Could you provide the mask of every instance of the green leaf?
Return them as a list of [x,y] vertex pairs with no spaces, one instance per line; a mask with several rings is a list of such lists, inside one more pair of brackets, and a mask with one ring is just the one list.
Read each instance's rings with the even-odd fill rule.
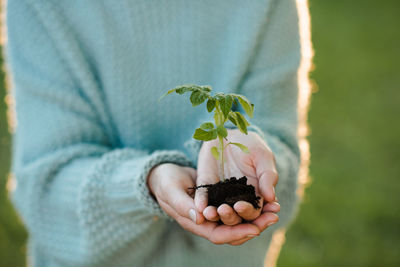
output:
[[204,93],[208,93],[212,91],[210,86],[206,85],[207,86],[201,86],[193,84],[187,84],[179,86],[178,86],[173,89],[174,90],[179,94],[183,94],[190,91],[199,91]]
[[239,105],[238,101],[235,97],[234,99],[234,107],[238,107]]
[[216,146],[214,146],[211,148],[211,152],[214,158],[218,161],[220,159],[220,155],[218,150]]
[[176,89],[176,93],[180,94],[181,95],[187,92],[194,91],[194,89],[189,87],[181,87]]
[[212,140],[217,138],[217,131],[218,130],[214,129],[210,132],[212,132]]
[[236,97],[246,113],[249,117],[253,117],[254,108],[254,104],[251,103],[245,96],[237,94],[231,94]]
[[220,107],[225,118],[227,118],[229,113],[231,110],[233,102],[233,97],[230,95],[224,95],[226,96],[222,97],[219,99]]
[[174,88],[169,90],[159,98],[159,101],[167,95],[171,94],[171,93],[175,92],[181,95],[187,92],[199,92],[203,94],[205,94],[205,96],[201,96],[208,98],[209,96],[209,94],[212,90],[210,85],[201,86],[193,84],[186,84],[184,85],[178,86]]
[[213,99],[209,99],[207,102],[207,108],[208,112],[212,112],[215,107],[216,103],[217,102]]
[[244,145],[243,144],[230,142],[229,144],[230,144],[234,145],[238,147],[245,153],[249,153],[249,149]]
[[197,91],[193,91],[190,97],[190,101],[191,101],[193,107],[202,104],[207,98],[207,94],[203,93],[205,92]]
[[164,97],[176,91],[176,89],[171,89],[169,90],[160,97],[158,101],[162,100]]
[[249,125],[249,124],[242,114],[239,112],[235,112],[236,116],[236,119],[238,123],[237,125],[238,127],[241,132],[247,134],[247,125]]
[[246,125],[246,126],[250,126],[250,124],[247,120],[246,117],[245,117],[241,114],[242,117]]
[[204,91],[202,92],[207,92],[208,93],[212,91],[211,86],[205,85],[206,86],[201,86],[201,89],[200,90]]
[[204,141],[209,141],[217,138],[217,134],[216,129],[215,129],[211,131],[206,131],[202,129],[198,128],[197,128],[193,136],[194,139]]
[[210,130],[214,128],[214,124],[211,122],[206,122],[200,125],[200,129],[206,130]]
[[227,129],[222,126],[218,126],[217,128],[217,132],[218,136],[223,137],[223,138],[227,137],[228,134]]
[[235,113],[231,111],[228,116],[228,118],[234,125],[238,126],[238,123],[236,119],[236,115]]

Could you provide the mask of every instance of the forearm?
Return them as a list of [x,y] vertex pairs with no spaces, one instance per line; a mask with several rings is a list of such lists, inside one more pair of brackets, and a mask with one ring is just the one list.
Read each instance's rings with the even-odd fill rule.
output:
[[[153,239],[152,235],[158,235],[168,217],[151,197],[146,186],[146,179],[148,172],[154,165],[164,162],[172,162],[182,165],[190,165],[184,155],[176,151],[166,151],[149,154],[129,148],[110,151],[106,151],[98,146],[84,145],[78,145],[73,147],[62,149],[27,165],[15,167],[14,172],[18,182],[17,188],[13,195],[13,199],[28,228],[32,234],[33,240],[49,254],[60,262],[68,264],[73,260],[75,265],[93,264],[111,259],[115,253],[129,244],[133,249],[130,255],[139,260],[148,255],[141,255],[141,242],[136,241],[145,238]],[[155,230],[148,231],[150,227]]]

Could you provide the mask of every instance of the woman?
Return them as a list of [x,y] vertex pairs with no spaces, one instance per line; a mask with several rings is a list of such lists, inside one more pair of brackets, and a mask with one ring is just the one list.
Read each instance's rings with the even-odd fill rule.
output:
[[[100,1],[8,0],[6,15],[8,43],[5,50],[16,103],[17,128],[14,136],[13,171],[18,184],[11,197],[30,234],[28,252],[31,264],[38,266],[261,266],[274,231],[289,224],[297,205],[297,177],[300,157],[297,132],[298,73],[301,57],[297,9],[294,1],[151,1],[142,0]],[[227,137],[249,146],[251,153],[246,156],[233,149],[227,152],[227,158],[241,158],[235,164],[230,161],[234,176],[246,173],[254,178],[258,194],[264,198],[264,207],[256,210],[243,201],[235,206],[207,207],[206,195],[200,189],[194,198],[188,195],[187,187],[216,181],[216,166],[209,152],[210,141],[202,144],[191,141],[192,130],[210,117],[205,110],[192,108],[190,104],[172,97],[157,104],[158,97],[166,90],[184,83],[209,84],[217,91],[234,92],[246,95],[255,105],[252,133],[247,136],[238,134],[238,130],[231,129]]]

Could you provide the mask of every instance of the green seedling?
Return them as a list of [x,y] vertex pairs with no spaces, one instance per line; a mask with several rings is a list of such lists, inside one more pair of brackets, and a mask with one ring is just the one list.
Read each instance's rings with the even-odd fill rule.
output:
[[[250,124],[243,115],[238,111],[233,110],[235,103],[236,107],[240,104],[245,112],[249,117],[253,117],[254,106],[245,96],[238,94],[233,94],[217,93],[213,95],[211,93],[212,89],[210,85],[202,86],[191,84],[176,87],[166,92],[159,100],[168,95],[175,92],[178,94],[182,95],[187,92],[191,92],[190,99],[193,107],[197,106],[206,101],[206,106],[209,113],[214,112],[214,122],[204,122],[195,131],[193,138],[197,140],[208,141],[218,139],[218,147],[214,146],[211,149],[211,153],[216,160],[220,162],[220,180],[225,181],[224,168],[225,161],[224,156],[224,151],[228,145],[234,145],[240,148],[245,153],[249,153],[249,149],[244,145],[239,143],[229,142],[227,138],[228,134],[225,124],[229,119],[243,134],[248,134],[247,128]],[[224,139],[228,142],[225,146],[224,144]]]

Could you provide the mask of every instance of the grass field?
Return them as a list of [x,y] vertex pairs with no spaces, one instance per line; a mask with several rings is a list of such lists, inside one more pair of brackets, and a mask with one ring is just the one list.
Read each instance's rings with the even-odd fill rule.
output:
[[[278,263],[279,267],[298,266],[400,266],[400,91],[400,18],[400,1],[394,0],[377,1],[373,0],[355,1],[337,0],[333,1],[311,0],[312,30],[315,53],[314,63],[316,67],[311,76],[318,86],[313,96],[309,117],[312,130],[310,138],[311,152],[311,171],[312,182],[308,189],[298,217],[287,233],[287,240]],[[9,165],[10,141],[5,118],[5,103],[1,101],[0,108],[0,266],[24,266],[26,233],[7,199],[5,185]],[[5,99],[4,83],[1,82],[0,99]],[[1,72],[0,81],[4,81],[4,74]]]
[[317,0],[309,2],[312,17],[315,72],[311,76],[319,86],[313,96],[309,118],[312,131],[310,138],[311,154],[311,173],[312,183],[308,190],[298,218],[287,233],[287,242],[282,251],[278,266],[400,266],[400,103],[400,37],[399,33],[400,21],[399,17],[400,1],[324,1]]

